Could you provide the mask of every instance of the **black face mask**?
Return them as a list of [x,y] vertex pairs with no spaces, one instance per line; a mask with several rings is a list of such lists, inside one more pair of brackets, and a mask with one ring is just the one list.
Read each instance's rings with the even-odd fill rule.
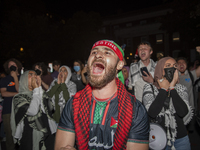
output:
[[13,66],[13,64],[10,68],[9,67],[10,71],[16,71],[16,66]]
[[38,69],[35,70],[35,71],[37,75],[40,75],[41,73],[42,72]]
[[164,69],[165,73],[164,77],[170,82],[168,83],[171,83],[173,79],[174,74],[176,70],[176,68],[172,67],[170,68],[166,68]]

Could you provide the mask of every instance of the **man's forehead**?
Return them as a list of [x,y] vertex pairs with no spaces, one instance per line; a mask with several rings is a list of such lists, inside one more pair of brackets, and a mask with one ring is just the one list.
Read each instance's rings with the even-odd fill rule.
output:
[[115,53],[112,49],[106,46],[97,46],[92,49],[93,50],[104,50],[113,51],[111,52]]
[[106,46],[97,46],[92,49],[109,49],[113,51],[113,50]]
[[143,46],[148,47],[146,46],[151,47],[147,44],[140,44],[139,47],[145,47]]

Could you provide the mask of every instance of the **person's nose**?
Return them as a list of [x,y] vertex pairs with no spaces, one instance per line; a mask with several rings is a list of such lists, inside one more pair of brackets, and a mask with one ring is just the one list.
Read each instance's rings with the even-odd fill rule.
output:
[[96,58],[103,58],[103,52],[99,51],[97,51],[96,56]]

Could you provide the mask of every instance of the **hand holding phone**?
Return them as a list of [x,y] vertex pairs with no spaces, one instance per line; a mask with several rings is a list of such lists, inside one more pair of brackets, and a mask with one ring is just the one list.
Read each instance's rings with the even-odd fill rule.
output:
[[143,72],[146,72],[149,76],[149,73],[147,69],[147,67],[143,67],[141,68],[140,69],[140,70],[143,76],[148,76]]

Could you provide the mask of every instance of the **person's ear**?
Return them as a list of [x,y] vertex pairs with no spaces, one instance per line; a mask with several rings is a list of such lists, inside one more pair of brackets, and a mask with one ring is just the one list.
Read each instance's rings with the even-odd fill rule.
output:
[[122,69],[124,65],[124,61],[122,60],[120,60],[117,65],[117,70],[121,70]]
[[153,52],[153,50],[150,50],[150,56]]

